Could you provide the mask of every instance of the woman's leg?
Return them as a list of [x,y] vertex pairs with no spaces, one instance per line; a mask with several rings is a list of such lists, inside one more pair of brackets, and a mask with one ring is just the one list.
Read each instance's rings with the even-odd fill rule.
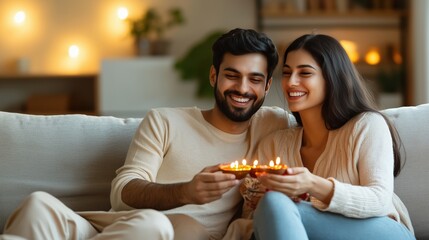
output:
[[387,217],[378,217],[363,219],[348,218],[342,215],[328,212],[322,212],[311,206],[311,203],[306,202],[294,203],[290,198],[283,194],[278,192],[268,192],[261,200],[255,212],[254,219],[254,223],[255,235],[257,239],[328,239],[332,240],[339,239],[416,239],[405,226]]
[[296,205],[291,199],[282,193],[273,191],[271,192],[267,192],[261,199],[254,213],[254,234],[257,239],[265,240],[288,239],[298,240],[303,239],[308,239],[305,228],[302,223],[300,214]]
[[309,239],[329,239],[333,240],[338,239],[349,239],[347,240],[362,239],[368,240],[375,239],[399,239],[404,240],[411,239],[415,239],[411,232],[402,224],[386,216],[384,217],[375,217],[362,219],[346,217],[342,215],[329,212],[322,212],[311,206],[311,203],[307,202],[302,202],[297,204],[296,204],[300,213],[302,221],[308,235]]

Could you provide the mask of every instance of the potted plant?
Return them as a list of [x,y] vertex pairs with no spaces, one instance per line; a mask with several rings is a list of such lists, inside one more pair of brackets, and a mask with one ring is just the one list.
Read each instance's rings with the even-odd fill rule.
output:
[[209,76],[210,68],[212,64],[212,53],[211,49],[213,44],[225,31],[213,31],[194,44],[182,58],[176,61],[174,68],[178,70],[180,75],[183,80],[197,81],[197,90],[196,95],[199,97],[209,98],[213,97],[213,89],[209,81]]
[[399,67],[392,67],[385,69],[380,70],[377,75],[378,81],[379,89],[381,92],[390,93],[395,93],[400,92],[402,85],[401,80],[403,76],[403,70],[401,66],[397,66]]
[[379,106],[382,109],[401,106],[403,103],[401,90],[402,86],[402,79],[404,74],[403,70],[401,66],[397,66],[384,69],[380,70],[377,77],[378,77],[377,81],[379,90],[378,96],[378,100]]
[[169,41],[164,38],[164,32],[174,26],[180,25],[185,22],[182,12],[180,8],[173,8],[169,10],[167,15],[167,19],[163,19],[156,9],[150,7],[140,18],[134,19],[129,20],[130,28],[130,33],[134,39],[136,50],[137,55],[165,55],[167,52]]

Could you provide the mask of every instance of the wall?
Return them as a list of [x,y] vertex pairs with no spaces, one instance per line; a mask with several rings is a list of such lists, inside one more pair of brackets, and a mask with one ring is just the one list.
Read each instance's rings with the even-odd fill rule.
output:
[[[116,17],[116,11],[119,6],[124,6],[128,8],[130,17],[140,16],[149,6],[157,6],[161,12],[165,12],[169,7],[180,5],[187,20],[187,24],[171,30],[166,35],[172,37],[171,54],[175,56],[182,56],[191,45],[212,30],[236,27],[255,28],[254,2],[246,0],[219,0],[215,1],[207,0],[183,0],[177,1],[161,0],[23,0],[0,0],[0,72],[10,72],[14,71],[16,59],[24,59],[29,61],[29,71],[33,73],[93,73],[99,70],[100,60],[104,58],[123,57],[133,56],[133,42],[127,33],[127,24]],[[20,26],[14,25],[12,21],[14,14],[19,10],[24,10],[27,14],[26,22]],[[68,48],[72,43],[80,46],[80,58],[77,60],[68,58]]]
[[[196,92],[197,86],[195,81],[182,81],[173,67],[174,61],[173,57],[156,57],[146,58],[115,59],[104,59],[101,65],[99,82],[100,96],[99,100],[100,114],[104,115],[120,117],[140,117],[145,115],[150,109],[160,107],[185,107],[194,106],[204,109],[211,108],[214,104],[214,99],[210,98],[200,98],[196,97]],[[274,105],[278,106],[285,107],[285,103],[279,82],[281,81],[275,81],[270,88],[270,93],[266,97],[264,104],[270,106]]]
[[411,71],[410,77],[415,80],[411,86],[413,95],[414,104],[429,103],[429,70],[428,66],[429,60],[429,49],[428,45],[429,41],[429,18],[428,14],[429,10],[429,2],[425,0],[413,0],[411,3],[411,11],[414,13],[410,15],[410,21],[411,25],[410,32],[410,51],[412,56],[412,60],[408,66]]
[[[156,6],[163,13],[170,7],[179,5],[183,10],[187,21],[185,25],[171,30],[167,35],[172,41],[170,52],[174,58],[184,55],[189,47],[210,31],[220,29],[229,29],[235,27],[256,28],[255,5],[254,0],[236,0],[232,1],[224,0],[174,0],[75,0],[0,0],[0,72],[14,72],[16,59],[25,59],[29,61],[29,73],[99,73],[101,59],[129,58],[133,56],[133,43],[127,32],[127,25],[116,17],[116,11],[119,6],[127,6],[131,17],[137,16],[144,12],[148,6]],[[411,0],[412,12],[411,17],[414,21],[412,35],[413,47],[411,67],[415,81],[413,87],[415,94],[415,103],[429,102],[429,75],[427,67],[429,54],[427,46],[428,38],[428,3],[424,0]],[[398,39],[395,31],[369,38],[369,31],[356,34],[350,32],[334,33],[322,30],[321,33],[333,34],[340,38],[352,38],[352,40],[363,40],[363,47],[369,46],[369,41],[376,40],[382,42],[386,39]],[[268,34],[277,42],[285,44],[292,39],[309,30]],[[27,11],[27,20],[25,25],[19,27],[13,24],[11,20],[16,11],[21,9]],[[70,59],[67,54],[69,44],[76,44],[80,46],[81,54],[79,59]],[[281,96],[280,90],[274,88],[270,95],[274,92],[277,98]]]

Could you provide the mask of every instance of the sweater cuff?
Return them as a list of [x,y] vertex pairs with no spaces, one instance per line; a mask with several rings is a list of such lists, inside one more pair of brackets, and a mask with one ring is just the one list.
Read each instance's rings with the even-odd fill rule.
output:
[[339,193],[343,192],[344,194],[344,189],[342,192],[341,188],[343,188],[341,183],[330,176],[329,178],[326,178],[333,183],[333,195],[329,204],[327,204],[317,199],[312,197],[311,200],[313,206],[318,209],[322,211],[332,211],[337,208],[340,207],[338,203],[345,202],[347,201],[346,197],[348,196],[339,194]]

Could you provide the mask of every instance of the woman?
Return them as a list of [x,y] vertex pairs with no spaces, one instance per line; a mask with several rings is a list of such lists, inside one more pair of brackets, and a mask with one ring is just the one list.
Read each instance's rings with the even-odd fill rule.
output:
[[[263,188],[269,189],[259,201],[253,216],[254,237],[258,239],[415,239],[412,226],[406,208],[394,193],[394,177],[399,174],[401,165],[400,161],[399,138],[393,126],[387,118],[376,110],[360,76],[349,59],[345,51],[336,39],[325,35],[304,35],[295,40],[285,51],[283,62],[282,86],[289,108],[296,118],[299,127],[276,132],[263,140],[256,155],[258,160],[267,161],[280,157],[289,167],[286,175],[262,174],[258,179]],[[246,201],[254,204],[254,195],[244,193]],[[309,201],[296,201],[302,194],[309,194]],[[255,191],[248,189],[247,193]]]

